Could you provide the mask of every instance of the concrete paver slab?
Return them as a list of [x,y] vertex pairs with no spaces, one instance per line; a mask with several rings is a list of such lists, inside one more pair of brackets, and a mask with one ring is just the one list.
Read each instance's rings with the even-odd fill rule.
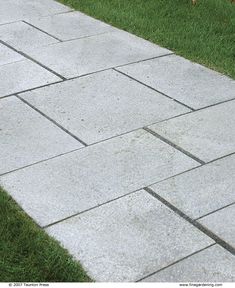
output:
[[91,17],[79,12],[73,12],[67,13],[62,14],[54,15],[47,17],[35,18],[30,21],[33,25],[47,32],[63,41],[68,40],[84,37],[90,36],[103,33],[114,30],[115,28]]
[[198,165],[198,163],[143,130],[137,130],[137,131],[123,135],[60,157],[15,172],[2,177],[0,182],[13,197],[18,201],[28,214],[32,216],[39,224],[43,226],[88,209],[128,193],[147,186],[157,181],[194,167]]
[[144,191],[140,191],[87,212],[83,214],[48,228],[46,231],[60,241],[80,261],[91,276],[98,281],[135,281],[175,261],[207,246],[213,243],[213,240],[208,237]]
[[51,118],[88,144],[94,143],[159,121],[168,118],[190,111],[190,110],[154,91],[138,83],[119,73],[112,70],[108,70],[62,83],[21,94],[22,97]]
[[59,13],[70,11],[71,9],[55,1],[49,0],[39,0],[41,1],[35,0],[6,0],[8,1],[1,0],[0,3],[0,24],[5,23],[13,22],[14,21],[25,20],[32,17],[37,17],[49,15]]
[[164,57],[130,65],[119,68],[119,70],[158,90],[179,101],[193,108],[197,109],[230,99],[235,98],[235,81],[225,76],[198,64],[190,62],[190,61],[176,55],[172,55],[169,57]]
[[38,49],[33,49],[32,51],[28,52],[30,56],[47,66],[61,75],[68,78],[79,76],[89,73],[98,71],[124,64],[170,53],[170,51],[123,31],[117,31],[99,35],[61,43]]
[[31,108],[15,97],[0,99],[0,157],[1,161],[0,170],[0,174],[8,172],[22,167],[60,154],[66,152],[82,147],[84,146],[74,139]]
[[40,66],[36,64],[29,60],[25,60],[17,62],[8,64],[0,67],[0,97],[8,95],[26,90],[56,82],[61,81],[61,79]]
[[198,158],[207,162],[229,154],[235,152],[235,135],[234,131],[235,123],[235,101],[232,101],[211,107],[192,113],[185,115],[156,124],[149,127],[157,133],[189,152],[198,157]]
[[[0,66],[3,65],[8,64],[14,62],[20,61],[26,58],[23,57],[23,56],[7,47],[4,45],[0,43]],[[3,85],[2,82],[1,85]]]
[[174,177],[154,185],[150,187],[159,195],[192,218],[195,219],[235,202],[235,184],[234,180],[235,170],[235,155],[232,155],[193,170]]
[[0,39],[4,41],[16,49],[19,50],[26,52],[27,49],[29,49],[50,45],[48,44],[58,43],[59,41],[23,22],[14,22],[16,23],[12,23],[4,25],[0,25]]
[[234,223],[235,215],[235,204],[230,206],[202,218],[202,219],[198,221],[226,242],[235,248],[235,227]]
[[215,245],[204,250],[161,271],[143,280],[143,282],[200,282],[235,282],[235,259],[233,255],[218,245]]

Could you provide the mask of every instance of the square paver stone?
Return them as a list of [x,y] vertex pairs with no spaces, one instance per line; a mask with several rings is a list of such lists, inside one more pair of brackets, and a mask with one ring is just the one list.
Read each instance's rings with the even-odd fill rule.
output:
[[16,23],[12,23],[4,25],[0,25],[0,39],[2,40],[13,47],[18,50],[26,51],[27,49],[31,49],[55,43],[58,43],[59,41],[44,33],[23,22],[14,22]]
[[1,161],[0,170],[0,174],[8,172],[22,167],[57,155],[66,152],[82,147],[84,147],[79,142],[67,134],[37,112],[15,97],[10,97],[0,100],[0,157]]
[[147,125],[183,113],[190,111],[190,110],[179,104],[115,71],[109,70],[65,82],[29,92],[21,94],[22,97],[51,118],[88,144],[94,143]]
[[108,140],[62,156],[15,172],[2,177],[0,182],[6,189],[21,205],[28,214],[32,217],[42,226],[44,226],[72,215],[86,210],[151,184],[155,182],[189,169],[198,165],[198,163],[181,153],[144,130],[138,130],[133,132]]
[[61,242],[81,263],[90,276],[97,281],[107,282],[114,281],[135,281],[175,261],[207,246],[213,243],[213,240],[209,238],[157,200],[143,190],[97,208],[48,228],[47,232]]
[[211,214],[199,220],[200,223],[222,239],[229,244],[234,248],[235,248],[235,227],[234,223],[235,215],[235,204],[230,206]]
[[64,41],[78,38],[90,36],[99,34],[114,30],[115,28],[91,17],[79,12],[70,12],[72,13],[67,13],[49,16],[50,17],[34,18],[30,21],[34,26],[39,28]]
[[61,81],[61,79],[55,75],[40,66],[29,60],[24,60],[8,64],[0,67],[0,97],[27,90],[30,89],[49,84],[50,83],[55,83]]
[[200,65],[175,55],[171,55],[170,57],[163,57],[119,68],[119,70],[144,83],[191,107],[196,109],[214,104],[226,100],[235,98],[235,81],[225,76]]
[[32,57],[61,75],[68,78],[79,76],[89,73],[94,72],[121,65],[153,57],[155,57],[170,53],[170,51],[123,31],[112,32],[89,37],[71,41],[54,44],[40,49],[34,49],[28,53]]
[[[23,57],[23,56],[16,52],[12,50],[6,46],[0,43],[0,66],[14,62],[20,61],[26,58]],[[1,85],[3,85],[2,83],[1,81]]]
[[218,245],[214,245],[208,248],[185,259],[167,268],[162,270],[155,274],[143,280],[143,282],[208,282],[235,282],[235,257],[229,252],[223,248]]
[[152,190],[189,216],[194,219],[205,215],[232,203],[235,202],[235,183],[234,179],[235,171],[235,155],[233,155],[216,161],[204,166],[197,168],[151,186]]
[[25,20],[32,17],[36,17],[45,16],[53,14],[71,11],[71,8],[65,6],[55,1],[49,0],[13,0],[6,0],[8,1],[1,0],[0,3],[0,24],[5,23],[13,22],[14,21]]
[[148,127],[165,138],[206,162],[210,161],[229,154],[235,152],[235,133],[234,129],[235,125],[235,101],[231,101],[226,103],[221,104],[198,111],[159,123]]

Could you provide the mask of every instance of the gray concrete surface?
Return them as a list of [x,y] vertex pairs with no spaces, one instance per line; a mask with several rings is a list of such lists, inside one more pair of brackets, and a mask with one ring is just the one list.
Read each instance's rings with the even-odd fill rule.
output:
[[192,256],[153,275],[142,280],[142,282],[235,282],[235,260],[234,256],[223,248],[218,245],[214,245]]
[[[139,130],[134,132],[105,141],[66,155],[15,172],[4,176],[0,179],[0,183],[4,186],[15,199],[20,202],[27,213],[41,225],[44,226],[72,215],[81,212],[151,184],[155,182],[189,169],[198,165],[198,163],[143,130]],[[24,193],[21,192],[23,187]]]
[[[0,43],[0,66],[14,62],[20,61],[24,59],[24,57],[18,53],[12,50]],[[3,85],[3,83],[0,84]]]
[[216,72],[178,56],[174,55],[170,57],[164,57],[143,62],[119,68],[119,70],[152,87],[193,108],[197,109],[230,99],[235,98],[235,84],[233,80]]
[[1,161],[0,170],[0,174],[8,172],[60,154],[83,147],[83,145],[69,135],[65,133],[58,127],[15,97],[11,97],[0,100],[0,123],[1,134],[0,157]]
[[140,191],[83,214],[57,224],[47,229],[49,234],[59,239],[62,243],[71,253],[77,257],[88,271],[92,270],[91,276],[98,281],[135,281],[165,266],[170,264],[176,260],[203,248],[213,243],[213,241],[180,217],[160,202],[155,199],[144,191]]
[[41,47],[56,43],[60,42],[59,41],[52,37],[34,28],[28,24],[23,22],[15,22],[8,24],[4,25],[0,25],[0,39],[8,44],[18,50],[23,50]]
[[100,34],[116,30],[113,27],[79,12],[73,12],[69,13],[66,13],[48,16],[49,17],[31,18],[30,23],[46,32],[51,34],[64,41],[69,40]]
[[167,121],[150,126],[148,127],[173,143],[179,146],[185,150],[196,156],[203,161],[208,162],[232,153],[235,151],[235,107],[235,100],[198,111]]
[[0,97],[6,96],[15,93],[19,92],[49,84],[57,82],[61,80],[60,78],[48,71],[37,64],[31,61],[26,59],[21,61],[14,62],[7,65],[0,66]]
[[211,214],[200,219],[200,223],[202,224],[214,233],[220,237],[229,244],[235,248],[235,236],[234,238],[235,232],[235,227],[234,223],[235,215],[235,204],[218,211]]
[[89,144],[97,142],[139,128],[143,127],[149,123],[155,123],[174,116],[191,111],[189,109],[138,83],[113,70],[109,70],[69,81],[21,94],[21,97],[38,109],[56,121],[72,133],[84,141]]
[[235,121],[235,81],[225,76],[175,55],[169,50],[94,19],[52,0],[0,0],[0,184],[39,225],[64,245],[76,259],[80,260],[89,275],[97,281],[163,281],[214,282],[234,281],[235,227],[234,223]]
[[114,32],[106,33],[71,41],[63,42],[38,49],[32,49],[28,54],[35,59],[58,73],[66,78],[69,78],[83,75],[89,73],[98,71],[133,62],[155,57],[166,54],[171,53],[169,50],[162,48],[135,36],[123,31],[116,31]]
[[156,193],[172,204],[193,219],[196,219],[223,207],[235,202],[235,183],[234,179],[235,171],[235,155],[232,155],[190,171],[161,182],[150,187]]

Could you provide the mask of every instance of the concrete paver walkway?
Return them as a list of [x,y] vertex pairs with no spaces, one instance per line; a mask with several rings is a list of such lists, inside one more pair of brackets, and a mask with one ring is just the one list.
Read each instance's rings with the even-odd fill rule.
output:
[[51,0],[0,0],[0,183],[36,222],[65,246],[81,263],[90,276],[97,281],[222,281],[235,281],[235,227],[234,223],[235,199],[235,81],[176,55],[170,51],[80,13]]

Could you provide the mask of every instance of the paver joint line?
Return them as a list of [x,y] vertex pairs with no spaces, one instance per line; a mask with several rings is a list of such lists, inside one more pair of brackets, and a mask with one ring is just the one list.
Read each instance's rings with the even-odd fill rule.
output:
[[26,104],[39,113],[50,121],[61,129],[75,139],[85,146],[88,146],[88,144],[87,144],[82,140],[78,138],[78,137],[74,135],[62,126],[59,124],[54,120],[38,109],[24,99],[18,95],[16,93],[17,98],[19,99]]
[[[133,77],[132,77],[129,75],[117,69],[118,67],[122,67],[123,66],[120,66],[113,68],[114,70],[127,77],[143,85],[156,92],[157,92],[166,97],[169,99],[173,100],[178,103],[187,108],[191,110],[191,112],[195,111],[195,109],[175,99],[160,91],[140,81]],[[158,58],[173,55],[171,54],[167,54],[167,55],[151,58],[154,59]],[[148,60],[142,60],[144,61],[138,61],[137,63],[143,62]],[[132,62],[131,64],[133,64]]]
[[29,60],[37,64],[48,71],[55,75],[63,80],[67,79],[66,78],[59,74],[43,64],[36,60],[31,57],[25,53],[16,49],[15,48],[4,41],[0,39],[0,43],[6,46],[10,49],[16,52],[24,57]]
[[9,4],[0,0],[0,79],[3,84],[0,88],[0,120],[3,124],[0,134],[3,139],[0,149],[4,164],[0,169],[0,184],[38,226],[61,243],[83,266],[94,281],[130,281],[134,282],[181,279],[192,281],[200,275],[206,279],[235,279],[235,271],[230,264],[235,262],[234,230],[232,221],[235,211],[234,185],[233,178],[235,158],[233,127],[234,123],[233,110],[235,103],[235,80],[184,58],[167,49],[61,4],[54,0],[9,0]]
[[235,202],[233,202],[225,206],[221,207],[218,209],[214,210],[211,212],[201,216],[195,219],[196,221],[201,220],[201,219],[210,215],[221,210],[222,210],[235,204]]
[[72,215],[59,220],[49,224],[41,227],[41,228],[46,229],[55,225],[59,223],[63,222],[67,220],[75,217],[79,215],[81,215],[89,211],[96,209],[105,205],[113,202],[117,200],[125,197],[140,191],[144,188],[141,188],[136,190],[123,195],[113,199],[105,202],[101,204],[95,206],[91,208],[85,210],[81,212],[76,213]]
[[148,278],[149,277],[154,275],[161,271],[162,271],[176,264],[181,262],[186,259],[190,258],[190,257],[199,253],[207,249],[216,245],[216,243],[214,243],[210,245],[195,252],[172,263],[152,273],[137,280],[136,282],[140,282]]
[[196,161],[202,165],[204,165],[207,163],[205,162],[192,154],[191,153],[187,151],[175,144],[163,137],[154,131],[147,127],[144,127],[143,129],[159,139],[173,147],[186,155]]
[[24,20],[21,22],[23,22],[28,25],[34,28],[35,29],[39,30],[39,31],[44,33],[45,34],[46,34],[51,37],[54,38],[54,39],[59,41],[60,42],[64,42],[62,40],[51,34],[35,26],[29,22],[28,22]]
[[169,202],[159,195],[149,187],[145,187],[144,190],[155,198],[162,202],[162,203],[168,207],[173,211],[179,215],[181,217],[190,223],[204,233],[209,237],[214,240],[217,244],[221,246],[232,254],[235,255],[235,248],[234,248],[229,244],[212,232],[201,224],[195,220],[192,219],[184,213]]

